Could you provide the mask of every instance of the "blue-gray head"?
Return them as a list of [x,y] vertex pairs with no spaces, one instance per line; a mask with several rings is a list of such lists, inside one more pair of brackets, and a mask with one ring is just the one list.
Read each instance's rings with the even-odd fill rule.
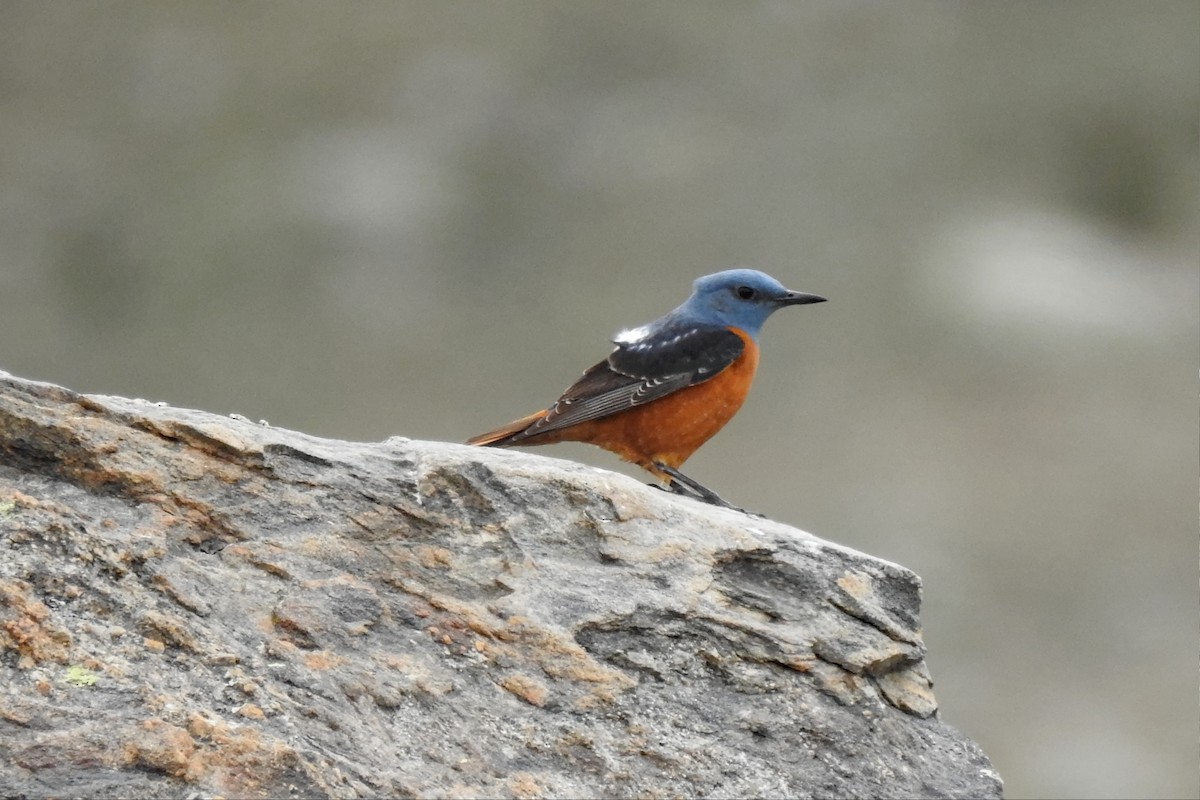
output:
[[785,306],[825,302],[825,297],[789,290],[776,280],[762,272],[750,269],[731,269],[702,277],[694,282],[694,293],[673,313],[699,322],[737,328],[756,338],[767,318],[775,311]]

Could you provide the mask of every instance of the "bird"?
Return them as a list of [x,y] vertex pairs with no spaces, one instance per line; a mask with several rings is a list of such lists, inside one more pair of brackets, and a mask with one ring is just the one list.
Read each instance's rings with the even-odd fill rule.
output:
[[589,443],[605,449],[651,473],[664,484],[660,488],[717,506],[741,510],[723,500],[720,496],[678,470],[685,461],[727,423],[743,405],[759,363],[758,337],[765,322],[775,311],[788,306],[827,302],[823,296],[788,290],[776,279],[755,269],[737,268],[706,275],[694,281],[692,294],[677,308],[646,324],[618,332],[611,340],[615,346],[607,358],[591,367],[549,407],[472,438],[465,444],[496,447],[531,446],[571,441]]

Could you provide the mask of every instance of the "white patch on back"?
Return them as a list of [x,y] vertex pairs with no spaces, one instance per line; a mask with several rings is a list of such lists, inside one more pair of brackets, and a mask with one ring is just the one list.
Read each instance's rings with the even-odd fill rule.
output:
[[638,327],[621,331],[616,334],[613,339],[613,343],[624,345],[632,345],[643,341],[650,335],[651,331],[649,326],[644,325]]

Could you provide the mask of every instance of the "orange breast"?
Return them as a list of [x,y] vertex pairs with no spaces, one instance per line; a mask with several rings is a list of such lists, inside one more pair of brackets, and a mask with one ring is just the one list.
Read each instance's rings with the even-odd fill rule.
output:
[[601,446],[665,479],[652,465],[656,461],[677,468],[731,419],[743,404],[757,368],[759,352],[754,340],[735,330],[745,343],[745,350],[734,363],[706,382],[680,390],[661,399],[603,418],[579,424],[563,431],[560,441],[581,441]]

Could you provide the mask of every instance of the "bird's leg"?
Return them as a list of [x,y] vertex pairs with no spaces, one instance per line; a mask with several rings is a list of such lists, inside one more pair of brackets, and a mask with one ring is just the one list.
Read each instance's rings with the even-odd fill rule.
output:
[[704,502],[721,507],[757,516],[762,516],[733,505],[724,500],[714,492],[688,477],[673,467],[660,462],[654,462],[655,468],[667,475],[672,479],[667,489],[675,493],[693,497]]
[[660,461],[655,461],[652,466],[672,479],[667,488],[674,493],[678,494],[691,495],[708,503],[729,508],[729,504],[712,491],[682,473],[678,470]]
[[672,491],[681,494],[690,494],[707,503],[723,507],[732,508],[730,504],[714,492],[706,487],[673,468],[660,464],[659,468],[670,476],[672,480],[669,486]]

